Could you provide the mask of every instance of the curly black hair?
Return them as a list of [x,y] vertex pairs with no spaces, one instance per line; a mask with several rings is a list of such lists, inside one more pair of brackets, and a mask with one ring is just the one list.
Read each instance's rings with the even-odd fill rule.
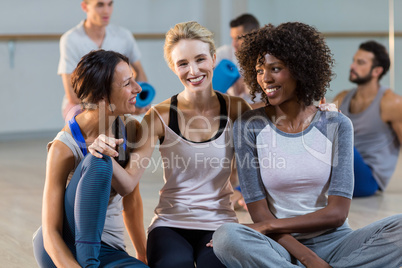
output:
[[299,101],[303,103],[307,106],[311,105],[314,101],[318,101],[324,97],[330,82],[333,76],[332,68],[334,64],[331,51],[326,44],[322,35],[314,27],[298,22],[283,23],[276,27],[271,24],[265,26],[258,30],[245,35],[243,43],[236,55],[240,64],[241,72],[254,100],[257,92],[261,92],[262,97],[266,104],[269,104],[268,98],[257,82],[257,75],[256,70],[257,60],[263,61],[266,54],[270,54],[285,63],[291,74],[297,81],[296,95]]

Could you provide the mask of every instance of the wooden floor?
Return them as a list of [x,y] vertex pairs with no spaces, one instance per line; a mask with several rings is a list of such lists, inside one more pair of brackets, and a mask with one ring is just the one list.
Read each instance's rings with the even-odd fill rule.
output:
[[[46,149],[47,140],[0,142],[0,267],[37,267],[32,250],[32,235],[41,223],[41,202],[45,173]],[[349,218],[349,222],[353,228],[358,228],[384,217],[402,212],[402,157],[400,157],[396,171],[387,190],[383,193],[367,198],[353,199]],[[144,226],[147,227],[153,215],[153,210],[158,201],[158,192],[162,184],[162,173],[160,169],[152,170],[152,168],[147,170],[141,182],[141,191],[144,202]],[[238,211],[239,222],[250,222],[249,215],[244,211]],[[126,235],[128,252],[133,254],[133,247]]]

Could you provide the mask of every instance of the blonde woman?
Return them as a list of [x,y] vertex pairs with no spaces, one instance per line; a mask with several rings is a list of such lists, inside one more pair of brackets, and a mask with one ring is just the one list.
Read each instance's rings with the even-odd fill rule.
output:
[[[145,116],[142,123],[143,136],[132,159],[130,173],[138,179],[145,169],[145,160],[151,156],[156,144],[161,143],[159,148],[163,162],[165,184],[160,192],[160,200],[155,210],[155,215],[148,230],[147,252],[149,267],[195,267],[199,268],[224,267],[214,254],[212,248],[206,245],[210,240],[214,231],[222,224],[228,222],[238,222],[230,200],[233,191],[230,181],[234,151],[232,123],[245,111],[250,110],[250,106],[241,98],[221,94],[213,90],[212,83],[213,71],[216,63],[215,48],[212,33],[196,22],[184,22],[176,25],[167,32],[164,50],[165,58],[170,68],[178,77],[184,86],[184,90],[150,109]],[[135,194],[125,197],[125,212],[130,211],[129,205]],[[98,152],[104,152],[103,144],[97,148]]]

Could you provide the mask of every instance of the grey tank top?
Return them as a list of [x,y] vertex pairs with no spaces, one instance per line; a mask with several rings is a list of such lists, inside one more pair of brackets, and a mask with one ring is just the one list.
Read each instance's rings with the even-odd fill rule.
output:
[[395,169],[399,153],[400,145],[398,140],[390,124],[384,122],[381,118],[380,103],[385,91],[387,90],[387,87],[381,86],[375,98],[368,108],[362,112],[354,114],[350,113],[350,103],[357,90],[357,88],[350,91],[345,97],[340,107],[341,112],[350,118],[353,124],[354,130],[354,145],[356,149],[361,155],[365,162],[371,169],[376,180],[379,186],[380,190],[384,190],[388,184],[391,177]]
[[[112,189],[107,209],[105,223],[101,239],[102,242],[107,244],[112,247],[121,250],[125,250],[124,236],[124,232],[125,228],[122,213],[123,208],[122,203],[122,197],[118,194]],[[58,140],[62,142],[70,148],[73,153],[75,160],[75,165],[74,169],[70,172],[67,183],[68,184],[78,165],[84,157],[78,145],[72,136],[68,132],[60,131],[53,141],[48,144],[47,149],[49,150],[54,141]]]

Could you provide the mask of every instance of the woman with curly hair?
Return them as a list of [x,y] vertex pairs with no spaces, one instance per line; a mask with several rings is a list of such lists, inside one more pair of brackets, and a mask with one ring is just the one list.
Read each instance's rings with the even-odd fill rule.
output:
[[251,93],[261,92],[268,106],[246,112],[234,124],[234,137],[237,165],[241,188],[254,224],[227,223],[218,228],[213,237],[214,253],[228,267],[327,267],[399,267],[402,263],[402,215],[395,215],[354,231],[349,226],[347,220],[353,192],[353,128],[349,119],[340,113],[319,110],[312,104],[324,96],[333,74],[331,70],[333,63],[331,53],[319,32],[314,28],[302,23],[284,23],[276,27],[270,25],[245,36],[243,44],[237,55],[246,83],[251,87]]

